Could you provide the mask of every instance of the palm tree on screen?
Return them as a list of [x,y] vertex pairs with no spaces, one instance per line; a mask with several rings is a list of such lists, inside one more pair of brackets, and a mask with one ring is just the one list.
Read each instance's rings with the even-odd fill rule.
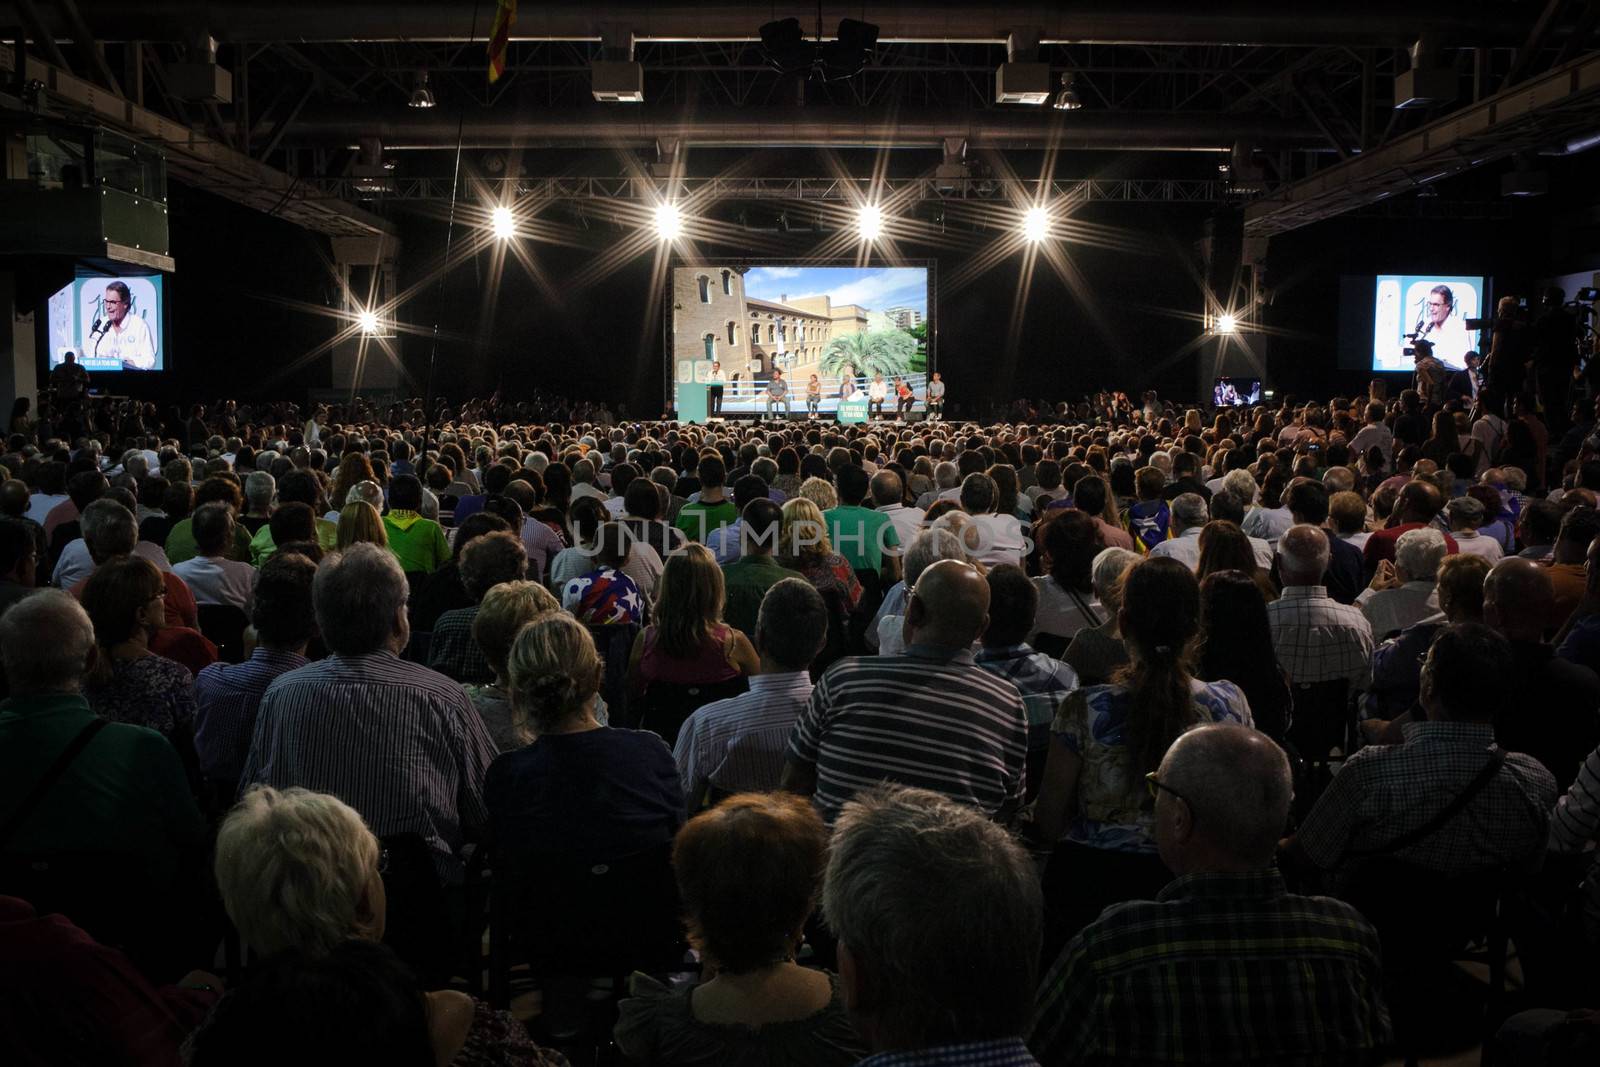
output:
[[838,374],[846,366],[853,366],[857,373],[869,376],[879,374],[889,377],[905,374],[916,351],[916,340],[903,331],[893,329],[864,333],[852,333],[833,338],[824,354],[820,366],[821,373],[828,375]]

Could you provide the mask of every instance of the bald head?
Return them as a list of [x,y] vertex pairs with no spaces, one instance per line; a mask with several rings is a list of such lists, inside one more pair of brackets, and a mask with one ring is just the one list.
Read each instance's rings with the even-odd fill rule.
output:
[[0,654],[13,695],[54,692],[76,692],[90,664],[95,637],[92,623],[82,605],[69,594],[61,590],[45,589],[23,596],[0,616]]
[[1508,639],[1537,642],[1541,640],[1554,608],[1554,588],[1547,571],[1530,560],[1513,557],[1501,560],[1491,570],[1483,585],[1484,621]]
[[26,483],[18,479],[6,479],[0,486],[0,513],[13,517],[23,517],[30,503],[30,495]]
[[1285,585],[1320,585],[1329,565],[1331,550],[1328,538],[1320,527],[1308,524],[1299,524],[1290,527],[1281,537],[1278,544],[1280,574]]
[[960,561],[947,559],[937,561],[925,568],[917,579],[907,610],[905,625],[906,644],[921,643],[956,649],[968,648],[987,628],[990,593],[987,581],[974,565]]
[[[1396,509],[1399,513],[1402,522],[1430,522],[1438,513],[1441,507],[1442,495],[1436,487],[1430,483],[1418,480],[1405,483],[1398,498]],[[1414,468],[1414,473],[1421,473],[1423,461],[1419,461]]]
[[1247,727],[1235,725],[1204,725],[1185,732],[1168,748],[1157,778],[1184,801],[1174,804],[1171,796],[1159,798],[1156,835],[1163,860],[1175,874],[1215,871],[1246,871],[1272,866],[1276,846],[1286,826],[1292,795],[1291,769],[1283,750],[1266,735]]
[[882,469],[873,475],[870,481],[870,493],[874,507],[891,506],[902,502],[903,492],[902,481],[894,470]]

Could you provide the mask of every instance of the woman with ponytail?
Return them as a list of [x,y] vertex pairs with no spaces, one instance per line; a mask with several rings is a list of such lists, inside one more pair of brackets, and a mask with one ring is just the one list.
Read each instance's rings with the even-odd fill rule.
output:
[[498,757],[487,772],[484,791],[496,847],[514,854],[550,854],[587,862],[615,860],[671,841],[685,815],[685,802],[672,754],[657,734],[602,726],[594,714],[605,668],[587,628],[565,612],[553,612],[534,619],[521,629],[512,645],[507,664],[513,725],[532,742]]
[[1200,626],[1200,592],[1196,576],[1178,560],[1156,557],[1135,564],[1125,575],[1118,620],[1131,662],[1110,685],[1085,687],[1066,697],[1052,726],[1052,743],[1034,813],[1034,825],[1042,842],[1055,847],[1044,879],[1055,946],[1095,917],[1106,904],[1154,896],[1170,877],[1159,857],[1153,835],[1153,803],[1145,775],[1155,771],[1172,740],[1194,725],[1213,722],[1254,723],[1244,693],[1230,681],[1202,682],[1190,674],[1191,658]]

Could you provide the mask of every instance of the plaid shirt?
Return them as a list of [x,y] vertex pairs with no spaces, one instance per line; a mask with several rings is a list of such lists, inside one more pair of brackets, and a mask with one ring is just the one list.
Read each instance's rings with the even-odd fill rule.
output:
[[1238,874],[1192,874],[1172,880],[1155,901],[1133,901],[1111,907],[1072,940],[1040,986],[1029,1045],[1043,1063],[1316,1063],[1359,1058],[1389,1041],[1390,1025],[1381,990],[1381,963],[1377,934],[1352,906],[1330,898],[1289,895],[1279,872],[1271,869]]
[[1279,599],[1266,605],[1273,644],[1279,663],[1295,684],[1311,684],[1347,678],[1352,691],[1365,687],[1369,678],[1374,647],[1372,628],[1360,609],[1333,601],[1323,585],[1291,585],[1285,587]]
[[1039,1067],[1020,1037],[915,1050],[882,1052],[859,1061],[857,1067]]
[[1026,711],[1031,734],[1038,728],[1047,728],[1053,722],[1062,700],[1079,686],[1078,677],[1072,667],[1044,653],[1038,652],[1025,642],[1017,645],[986,647],[975,655],[976,662],[986,670],[1011,682],[1021,694]]
[[[1308,859],[1324,870],[1349,876],[1349,852],[1377,850],[1433,818],[1482,771],[1496,738],[1489,724],[1430,721],[1405,724],[1403,745],[1370,746],[1352,754],[1307,816],[1294,839]],[[1511,752],[1494,778],[1458,814],[1420,841],[1392,853],[1393,858],[1446,875],[1472,873],[1515,863],[1533,863],[1543,854],[1557,791],[1552,774],[1532,756]]]
[[486,684],[494,680],[493,671],[481,649],[472,635],[472,629],[479,610],[478,604],[469,607],[450,610],[441,614],[435,624],[429,647],[429,668],[461,683]]

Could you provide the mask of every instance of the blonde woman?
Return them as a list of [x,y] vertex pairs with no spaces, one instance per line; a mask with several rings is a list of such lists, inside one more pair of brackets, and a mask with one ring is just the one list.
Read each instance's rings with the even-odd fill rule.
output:
[[723,621],[725,589],[722,572],[710,550],[694,542],[667,559],[658,588],[653,624],[640,632],[633,645],[628,671],[628,693],[640,697],[654,681],[674,685],[713,684],[759,673],[759,658],[747,637]]
[[339,515],[336,542],[337,549],[341,552],[353,544],[365,542],[388,548],[388,537],[379,512],[370,504],[360,499],[345,505]]
[[472,638],[482,651],[494,676],[488,684],[464,686],[499,751],[504,752],[526,745],[535,736],[524,724],[513,720],[508,660],[513,643],[520,630],[529,623],[548,614],[561,611],[554,595],[535,581],[511,581],[495,585],[482,598],[471,626]]
[[828,600],[839,604],[847,612],[854,609],[862,597],[862,587],[849,562],[832,548],[821,508],[805,493],[806,485],[820,479],[810,479],[802,487],[802,496],[784,503],[782,525],[777,555],[781,565],[801,573]]
[[798,496],[811,502],[822,512],[838,507],[839,503],[836,491],[832,483],[820,477],[808,477],[801,483]]
[[524,625],[511,646],[507,661],[514,726],[536,735],[531,744],[498,757],[486,773],[484,795],[493,836],[513,853],[536,843],[537,850],[595,862],[618,859],[670,842],[684,819],[685,803],[672,753],[657,734],[602,726],[596,714],[605,668],[587,628],[564,612],[552,612]]

